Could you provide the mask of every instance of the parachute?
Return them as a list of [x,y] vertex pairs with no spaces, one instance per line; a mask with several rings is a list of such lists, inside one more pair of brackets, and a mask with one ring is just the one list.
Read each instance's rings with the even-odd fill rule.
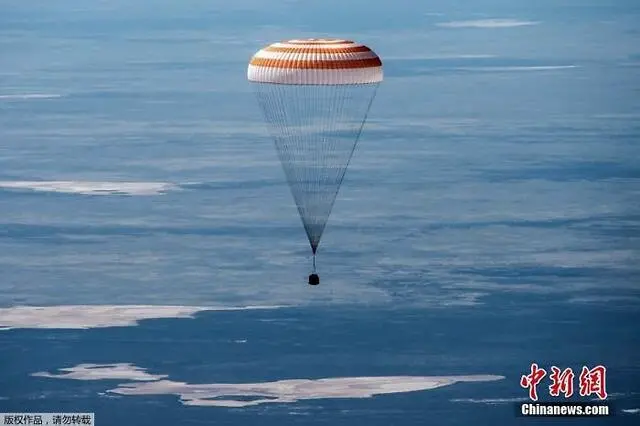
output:
[[308,284],[316,285],[320,282],[316,272],[316,252],[346,171],[357,144],[378,87],[383,78],[382,63],[378,55],[365,45],[342,39],[297,39],[272,44],[258,51],[249,62],[247,74],[268,127],[310,244],[313,256],[313,271]]

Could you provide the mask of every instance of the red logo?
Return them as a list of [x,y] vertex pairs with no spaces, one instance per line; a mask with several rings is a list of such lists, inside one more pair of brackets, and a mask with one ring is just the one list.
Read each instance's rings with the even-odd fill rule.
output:
[[599,365],[591,369],[585,366],[583,366],[579,379],[580,383],[580,389],[579,394],[582,396],[588,396],[595,394],[602,400],[606,399],[607,395],[606,386],[606,367]]
[[547,374],[545,370],[538,367],[537,363],[532,363],[531,366],[529,375],[522,375],[520,382],[520,385],[524,388],[529,388],[529,398],[534,401],[538,401],[537,390],[537,386],[546,375]]
[[[584,365],[579,376],[579,395],[585,397],[593,395],[597,395],[599,399],[603,400],[607,398],[606,381],[606,367],[599,365],[590,369]],[[574,380],[576,376],[571,368],[566,368],[562,369],[556,366],[551,366],[548,378],[550,384],[548,387],[550,396],[554,397],[558,397],[562,395],[566,398],[570,398],[574,393]],[[529,397],[532,401],[538,401],[538,396],[537,387],[547,375],[547,371],[536,363],[532,363],[529,374],[521,376],[520,385],[523,388],[528,389]]]
[[562,393],[567,399],[573,395],[573,386],[574,374],[571,368],[566,368],[562,371],[556,365],[551,367],[552,372],[550,376],[552,383],[549,387],[549,391],[550,395],[554,397],[558,397]]

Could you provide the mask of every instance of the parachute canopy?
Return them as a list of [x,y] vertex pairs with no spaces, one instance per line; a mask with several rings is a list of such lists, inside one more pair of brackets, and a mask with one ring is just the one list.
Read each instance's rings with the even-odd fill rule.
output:
[[307,39],[305,40],[292,40],[272,44],[257,52],[250,61],[248,69],[248,80],[253,82],[298,85],[338,85],[379,83],[383,80],[382,63],[379,57],[368,47],[351,41],[338,39]]
[[260,50],[251,58],[247,72],[248,79],[252,84],[265,119],[275,143],[276,149],[309,240],[314,256],[314,271],[316,251],[349,163],[359,138],[378,86],[383,78],[382,63],[378,55],[365,45],[342,39],[296,39],[272,44]]

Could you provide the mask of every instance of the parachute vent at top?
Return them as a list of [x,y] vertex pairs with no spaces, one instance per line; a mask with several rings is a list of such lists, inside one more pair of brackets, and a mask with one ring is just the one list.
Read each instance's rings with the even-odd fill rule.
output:
[[340,39],[305,39],[274,43],[258,51],[250,60],[247,73],[273,140],[314,256],[313,273],[309,278],[309,284],[316,285],[320,282],[315,269],[315,255],[336,198],[360,136],[379,84],[383,80],[382,61],[370,48],[352,41]]
[[382,63],[378,55],[365,45],[342,39],[308,39],[304,40],[290,40],[272,44],[258,51],[250,61],[247,73],[249,81],[265,83],[311,85],[337,85],[378,83],[383,80]]

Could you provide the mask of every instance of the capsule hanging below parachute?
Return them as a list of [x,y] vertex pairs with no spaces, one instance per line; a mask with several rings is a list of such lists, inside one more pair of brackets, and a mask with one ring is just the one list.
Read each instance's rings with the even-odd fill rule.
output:
[[342,39],[297,39],[272,44],[258,51],[250,60],[247,73],[273,140],[312,250],[313,258],[313,272],[309,277],[309,285],[319,285],[319,278],[316,272],[316,252],[347,168],[357,144],[378,87],[383,78],[382,63],[378,55],[365,45]]

